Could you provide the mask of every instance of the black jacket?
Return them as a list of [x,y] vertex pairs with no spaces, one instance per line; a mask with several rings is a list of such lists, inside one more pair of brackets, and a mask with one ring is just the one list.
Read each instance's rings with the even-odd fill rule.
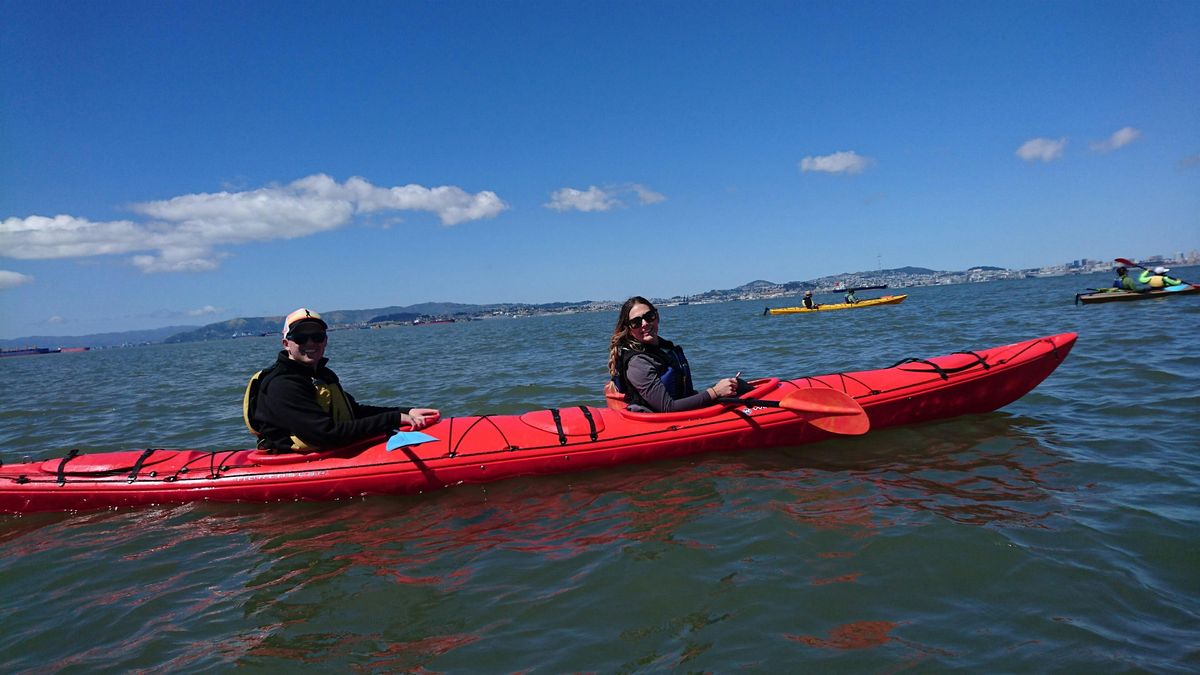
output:
[[358,404],[349,393],[344,393],[354,419],[339,423],[317,403],[314,380],[335,384],[339,382],[336,374],[326,367],[327,359],[322,359],[315,370],[304,364],[291,360],[285,350],[281,350],[273,369],[263,373],[253,416],[256,427],[262,436],[258,447],[280,451],[292,450],[291,436],[295,435],[314,448],[332,448],[346,445],[365,438],[390,434],[400,426],[400,413],[407,413],[409,408],[381,407]]

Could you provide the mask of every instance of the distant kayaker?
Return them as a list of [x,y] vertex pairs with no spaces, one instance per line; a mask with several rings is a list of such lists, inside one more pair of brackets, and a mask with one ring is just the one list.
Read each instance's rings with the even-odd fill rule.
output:
[[613,386],[626,397],[626,401],[633,410],[642,409],[655,412],[668,412],[694,409],[714,403],[717,398],[731,396],[750,389],[749,385],[737,377],[724,378],[702,392],[696,392],[693,388],[690,369],[682,348],[659,336],[659,313],[650,301],[640,296],[628,298],[621,308],[610,342],[610,356],[608,364]]
[[803,307],[807,309],[813,310],[817,309],[821,306],[814,302],[812,298],[812,291],[805,291],[803,298]]
[[341,388],[337,375],[325,366],[328,360],[324,355],[328,340],[327,324],[317,313],[301,308],[288,315],[283,324],[282,348],[274,365],[256,374],[248,386],[245,398],[244,415],[248,426],[259,435],[259,448],[275,452],[302,452],[342,446],[367,438],[389,434],[405,424],[415,430],[436,422],[440,415],[436,409],[384,407],[359,404]]
[[854,289],[852,288],[847,291],[845,298],[846,304],[856,304],[858,301],[854,293]]
[[1166,276],[1170,269],[1159,265],[1152,270],[1146,269],[1140,274],[1138,281],[1152,289],[1159,289],[1170,286],[1181,285],[1183,281]]
[[1113,282],[1112,287],[1117,290],[1136,291],[1137,289],[1132,278],[1128,276],[1126,267],[1122,266],[1116,268],[1116,278]]

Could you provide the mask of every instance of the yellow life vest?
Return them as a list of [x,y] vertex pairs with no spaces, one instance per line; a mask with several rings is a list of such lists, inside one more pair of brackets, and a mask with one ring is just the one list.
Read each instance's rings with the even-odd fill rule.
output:
[[[328,383],[313,377],[312,381],[317,404],[326,412],[330,414],[336,424],[354,419],[348,400],[338,383]],[[245,389],[243,399],[243,420],[250,433],[262,440],[262,434],[254,425],[253,418],[259,391],[264,377],[273,370],[274,366],[255,372],[249,380]],[[293,434],[291,438],[293,448],[299,450],[314,448]]]

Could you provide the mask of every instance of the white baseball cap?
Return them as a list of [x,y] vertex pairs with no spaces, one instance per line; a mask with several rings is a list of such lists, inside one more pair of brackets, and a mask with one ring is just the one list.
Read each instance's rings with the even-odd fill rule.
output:
[[282,334],[286,337],[295,325],[307,321],[312,321],[320,324],[323,329],[327,329],[327,325],[320,315],[305,308],[300,308],[290,313],[285,319],[282,330]]

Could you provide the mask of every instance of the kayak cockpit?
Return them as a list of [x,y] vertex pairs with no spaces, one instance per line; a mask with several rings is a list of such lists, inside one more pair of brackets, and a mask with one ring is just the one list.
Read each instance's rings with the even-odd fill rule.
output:
[[[666,422],[683,421],[713,417],[728,412],[737,403],[719,403],[695,409],[675,412],[642,412],[629,410],[625,395],[619,391],[610,382],[605,385],[604,393],[608,407],[618,411],[625,419],[647,422]],[[749,399],[761,399],[777,389],[780,384],[780,378],[765,378],[749,382],[753,388],[741,397]]]

